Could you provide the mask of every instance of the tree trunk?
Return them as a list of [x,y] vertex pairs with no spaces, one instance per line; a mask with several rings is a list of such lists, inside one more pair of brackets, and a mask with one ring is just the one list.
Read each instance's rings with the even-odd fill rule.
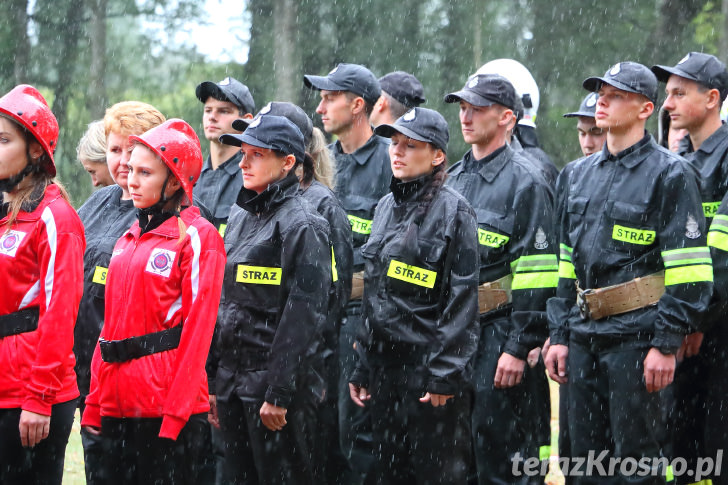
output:
[[91,49],[91,62],[90,64],[88,94],[86,101],[87,108],[92,118],[97,119],[101,118],[104,114],[108,101],[106,91],[106,29],[108,0],[90,0],[89,4],[91,13],[91,17],[89,25],[89,29]]
[[275,84],[275,99],[282,101],[298,102],[297,96],[301,82],[301,57],[296,53],[297,37],[297,5],[296,0],[275,0],[273,6],[274,30],[274,61],[273,65]]
[[28,83],[29,69],[30,45],[28,34],[28,17],[27,13],[28,5],[28,0],[13,0],[12,8],[15,36],[14,71],[13,73],[15,84]]

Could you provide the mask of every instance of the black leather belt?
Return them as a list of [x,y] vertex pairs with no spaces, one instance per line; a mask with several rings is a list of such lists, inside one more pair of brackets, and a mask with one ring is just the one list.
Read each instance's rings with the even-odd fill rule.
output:
[[109,363],[120,363],[161,352],[171,350],[179,346],[182,329],[182,324],[179,324],[174,327],[157,332],[152,333],[120,340],[109,341],[102,339],[99,340],[101,355],[103,361]]
[[0,338],[16,335],[37,330],[39,319],[39,307],[33,306],[8,314],[0,316]]

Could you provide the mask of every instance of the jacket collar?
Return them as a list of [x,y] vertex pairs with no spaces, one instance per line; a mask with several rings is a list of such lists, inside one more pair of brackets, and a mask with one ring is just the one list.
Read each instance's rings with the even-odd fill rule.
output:
[[[158,226],[144,233],[147,234],[153,234],[169,238],[179,238],[180,233],[177,218],[173,216],[166,219]],[[191,225],[200,215],[199,208],[192,206],[185,208],[180,212],[179,216],[187,226]],[[141,230],[137,219],[128,231],[137,239],[141,237]]]
[[511,160],[515,152],[509,145],[506,144],[480,160],[473,159],[472,149],[465,154],[464,159],[464,168],[466,172],[472,172],[477,171],[488,183],[492,183],[493,181],[509,160]]
[[[234,175],[240,172],[239,163],[242,157],[242,153],[238,150],[235,154],[220,165],[219,165],[218,169],[222,169],[230,175]],[[211,157],[208,155],[202,170],[203,172],[213,170],[211,163]]]
[[606,142],[596,161],[597,165],[608,161],[614,161],[619,163],[628,168],[633,168],[643,161],[651,152],[655,144],[651,135],[645,131],[643,138],[633,145],[618,153],[613,155],[608,151]]
[[[705,154],[710,154],[714,152],[728,135],[728,125],[722,123],[720,127],[705,140],[697,151],[707,153]],[[681,154],[687,154],[695,151],[694,149],[689,135],[686,135],[682,141],[681,139],[680,150]]]
[[248,189],[242,188],[237,197],[236,204],[245,210],[249,212],[257,214],[267,212],[283,203],[286,200],[296,195],[299,187],[299,180],[292,169],[286,177],[272,184],[262,192],[258,194],[254,191]]
[[364,165],[375,152],[380,142],[380,137],[377,135],[372,135],[366,143],[352,153],[346,154],[342,151],[341,145],[338,139],[333,145],[334,156],[337,157],[342,155],[349,155],[360,165]]
[[[52,183],[47,185],[44,191],[41,190],[39,185],[35,188],[30,200],[23,204],[20,211],[17,216],[17,221],[28,221],[37,220],[41,216],[43,209],[52,201],[62,196],[57,185]],[[7,219],[9,204],[3,202],[0,211],[0,221]]]
[[392,177],[390,184],[390,189],[397,204],[416,201],[422,197],[431,184],[434,176],[431,172],[414,180],[406,182],[400,180],[394,177]]

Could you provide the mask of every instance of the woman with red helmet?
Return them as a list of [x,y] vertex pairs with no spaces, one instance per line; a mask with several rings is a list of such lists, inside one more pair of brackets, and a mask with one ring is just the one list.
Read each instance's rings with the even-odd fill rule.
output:
[[106,279],[105,323],[93,357],[91,386],[81,424],[90,432],[99,432],[107,438],[110,447],[103,460],[110,483],[196,483],[209,406],[205,364],[212,337],[222,284],[225,256],[222,238],[211,224],[202,218],[198,209],[191,206],[192,188],[200,173],[202,162],[200,143],[193,129],[183,120],[171,119],[139,136],[129,136],[134,145],[128,163],[128,189],[139,218],[118,241],[113,252]]
[[82,292],[84,239],[83,227],[64,190],[53,178],[56,173],[53,156],[58,137],[58,124],[42,95],[33,86],[19,85],[0,99],[0,275],[3,279],[3,290],[0,294],[0,383],[0,484],[61,484],[65,450],[79,393],[74,370],[73,329]]

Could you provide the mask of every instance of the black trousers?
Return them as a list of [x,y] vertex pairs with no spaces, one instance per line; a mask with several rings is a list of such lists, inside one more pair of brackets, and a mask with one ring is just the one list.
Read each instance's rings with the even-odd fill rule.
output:
[[475,394],[472,417],[472,434],[478,484],[482,485],[489,484],[538,484],[544,482],[545,475],[529,476],[520,471],[520,476],[513,474],[513,460],[539,457],[547,452],[550,441],[550,400],[548,386],[543,363],[531,369],[527,364],[522,382],[518,385],[508,389],[497,389],[494,385],[495,372],[507,337],[502,328],[508,328],[507,316],[487,322],[482,328],[481,336],[475,360],[473,379]]
[[313,484],[312,441],[314,425],[315,407],[313,396],[307,396],[302,391],[287,409],[286,419],[287,423],[280,431],[270,431],[263,424],[259,414],[263,401],[243,401],[234,395],[225,401],[218,399],[218,414],[225,444],[224,484],[279,485]]
[[423,397],[427,375],[426,367],[394,363],[390,366],[373,368],[370,387],[371,398],[370,409],[376,458],[371,475],[376,483],[389,485],[394,484],[410,485],[417,484],[466,484],[469,469],[471,449],[470,434],[470,414],[472,403],[472,394],[469,389],[463,390],[443,406],[435,407],[430,403],[420,403],[419,398]]
[[[661,417],[662,397],[661,392],[648,393],[643,378],[644,367],[643,362],[649,349],[613,344],[609,346],[583,345],[572,340],[569,345],[569,410],[568,421],[572,457],[588,457],[590,453],[597,456],[607,449],[607,456],[601,461],[606,469],[610,457],[639,459],[643,457],[658,458],[662,456],[660,439],[664,436]],[[575,477],[573,483],[584,484],[665,484],[664,476],[620,475],[620,467],[616,467],[614,476],[593,476]]]
[[62,480],[66,447],[73,423],[76,406],[76,399],[52,406],[49,435],[33,448],[23,448],[20,439],[19,424],[21,408],[0,409],[0,483],[4,485],[44,485],[61,484]]
[[206,412],[191,416],[175,441],[158,437],[163,418],[120,418],[102,417],[102,433],[105,438],[102,465],[105,469],[103,474],[105,479],[103,483],[124,485],[133,484],[188,484],[193,485],[199,483],[199,475],[202,464],[204,443],[209,431]]

